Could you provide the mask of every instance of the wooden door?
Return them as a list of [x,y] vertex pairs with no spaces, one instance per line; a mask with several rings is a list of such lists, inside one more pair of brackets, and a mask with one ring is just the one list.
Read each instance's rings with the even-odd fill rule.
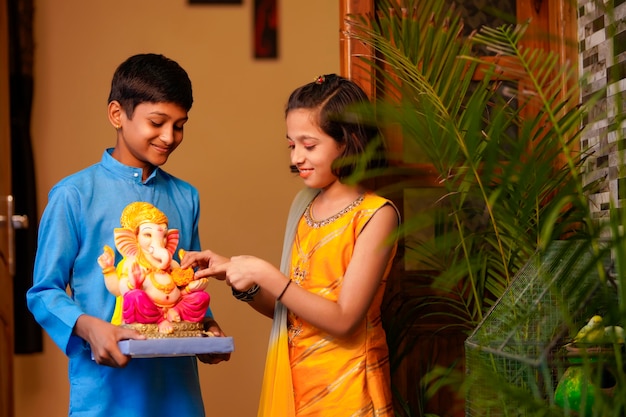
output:
[[[578,61],[577,48],[577,13],[575,1],[567,0],[548,1],[544,0],[515,0],[515,10],[509,11],[515,14],[518,22],[530,21],[530,25],[521,46],[533,49],[539,48],[557,53],[562,64]],[[368,47],[346,36],[348,29],[346,21],[349,15],[374,15],[376,11],[376,0],[340,0],[340,63],[341,75],[345,76],[358,83],[372,99],[382,92],[376,90],[375,74],[357,57],[360,55],[371,56],[372,52]],[[437,179],[431,175],[433,171],[426,166],[411,166],[416,169],[424,182],[437,188]],[[393,138],[389,143],[391,154],[401,154],[402,146],[401,138]],[[565,79],[563,87],[559,94],[563,95],[577,86],[571,84],[565,85]],[[475,80],[481,77],[480,70],[474,76]],[[519,90],[523,89],[524,80],[520,80]],[[561,165],[564,161],[555,161],[555,165]],[[532,111],[531,105],[524,111]],[[471,0],[460,3],[470,4]],[[502,12],[509,13],[508,9]],[[448,0],[451,4],[454,0]]]
[[0,417],[14,417],[13,395],[13,291],[11,267],[13,254],[11,236],[10,220],[12,216],[11,183],[9,92],[8,18],[7,0],[0,0],[0,290]]
[[[453,392],[440,390],[431,398],[422,395],[421,378],[435,365],[464,367],[464,343],[467,333],[450,328],[440,318],[445,316],[434,314],[430,319],[414,324],[405,337],[413,348],[408,352],[399,368],[394,372],[392,383],[411,409],[436,415],[465,416],[463,399],[457,398]],[[577,62],[576,37],[576,11],[574,2],[567,0],[552,1],[516,0],[514,13],[519,22],[532,21],[523,43],[525,47],[540,48],[557,52],[563,62]],[[372,51],[368,47],[345,36],[349,29],[346,25],[346,16],[351,15],[374,15],[376,8],[376,0],[340,0],[340,15],[341,22],[340,39],[340,65],[342,74],[358,83],[372,98],[384,95],[384,86],[376,82],[376,74],[362,62],[358,55],[372,56]],[[405,218],[420,207],[412,207],[412,201],[436,201],[442,189],[433,167],[407,162],[401,158],[390,163],[401,167],[416,188],[402,190],[391,196]],[[427,290],[432,274],[404,261],[404,253],[402,245],[398,252],[398,260],[388,285],[387,298],[400,305],[412,297],[421,298],[428,296]],[[403,145],[401,137],[388,137],[390,154],[403,155]],[[387,308],[394,314],[396,306],[387,304]],[[376,185],[384,186],[386,179],[381,179]],[[415,288],[421,288],[420,293],[415,293]],[[475,79],[482,77],[477,71]],[[519,80],[522,89],[524,80]]]

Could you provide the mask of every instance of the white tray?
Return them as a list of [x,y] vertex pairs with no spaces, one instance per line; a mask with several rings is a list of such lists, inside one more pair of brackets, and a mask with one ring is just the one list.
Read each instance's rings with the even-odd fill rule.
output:
[[159,357],[182,356],[194,356],[198,354],[227,353],[234,351],[233,337],[185,337],[181,338],[161,338],[141,340],[130,339],[117,342],[122,353],[135,357]]

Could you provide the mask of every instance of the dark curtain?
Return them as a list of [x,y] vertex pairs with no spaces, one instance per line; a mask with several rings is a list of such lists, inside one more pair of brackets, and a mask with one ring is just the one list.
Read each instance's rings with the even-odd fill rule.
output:
[[8,0],[10,87],[11,145],[12,169],[12,191],[14,198],[14,213],[27,215],[29,220],[29,228],[15,230],[16,264],[14,280],[15,354],[42,352],[42,331],[27,308],[25,296],[33,281],[33,268],[37,239],[38,220],[35,175],[30,132],[31,112],[33,93],[33,55],[34,51],[33,32],[33,0]]

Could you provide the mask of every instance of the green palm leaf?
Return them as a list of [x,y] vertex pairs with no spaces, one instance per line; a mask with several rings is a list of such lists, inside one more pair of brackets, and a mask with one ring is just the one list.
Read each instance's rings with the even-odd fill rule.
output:
[[[564,89],[564,85],[576,84],[578,76],[571,68],[561,65],[557,56],[543,51],[520,48],[527,26],[513,25],[483,29],[467,37],[463,37],[463,21],[447,2],[430,2],[381,0],[377,16],[352,17],[350,37],[374,49],[372,56],[361,56],[363,64],[375,72],[379,91],[384,91],[369,114],[385,127],[388,135],[400,132],[404,145],[403,161],[430,164],[440,180],[442,198],[413,218],[406,218],[400,232],[406,237],[405,255],[416,258],[431,277],[429,285],[438,295],[412,299],[394,316],[395,324],[391,323],[390,345],[403,344],[394,363],[398,363],[407,350],[405,326],[409,323],[432,318],[433,314],[444,315],[450,325],[470,330],[476,327],[508,288],[516,274],[538,250],[544,250],[557,240],[574,237],[588,239],[601,257],[596,240],[601,231],[589,212],[588,191],[598,183],[584,184],[580,173],[588,156],[575,151],[582,130],[581,123],[593,98],[583,106],[571,106],[578,98],[576,88]],[[436,224],[438,232],[433,236],[417,233]],[[392,186],[397,190],[412,187],[412,183],[400,181]],[[407,166],[387,171],[400,178]],[[478,69],[483,76],[479,80],[471,77]],[[490,56],[479,56],[476,51],[488,51]]]

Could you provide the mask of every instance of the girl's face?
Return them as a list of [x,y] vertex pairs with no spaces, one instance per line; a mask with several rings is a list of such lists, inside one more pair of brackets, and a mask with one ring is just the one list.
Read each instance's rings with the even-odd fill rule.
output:
[[339,179],[332,173],[331,167],[334,160],[341,155],[344,145],[339,145],[333,138],[322,131],[317,122],[317,111],[306,109],[293,109],[286,116],[287,138],[291,154],[291,163],[297,167],[300,176],[308,187],[322,189],[326,189]]
[[188,119],[187,112],[176,104],[167,102],[161,103],[149,103],[145,102],[136,106],[132,119],[127,118],[125,112],[121,111],[120,115],[121,127],[118,131],[118,140],[115,157],[123,164],[144,169],[144,178],[151,172],[153,167],[164,165],[169,156],[183,140],[183,127]]

